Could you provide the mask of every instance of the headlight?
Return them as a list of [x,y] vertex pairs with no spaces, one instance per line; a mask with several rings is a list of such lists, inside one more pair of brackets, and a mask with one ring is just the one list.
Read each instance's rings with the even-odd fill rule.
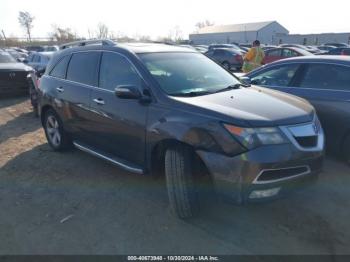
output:
[[244,128],[231,125],[227,124],[224,124],[225,128],[236,138],[237,138],[242,145],[249,149],[251,149],[263,145],[283,144],[289,142],[285,138],[281,132],[279,128],[274,127],[262,128]]

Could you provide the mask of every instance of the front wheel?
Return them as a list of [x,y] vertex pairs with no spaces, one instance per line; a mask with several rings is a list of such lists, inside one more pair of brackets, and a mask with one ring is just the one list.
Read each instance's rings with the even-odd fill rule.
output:
[[168,193],[171,209],[181,218],[186,218],[193,217],[198,212],[199,208],[197,194],[195,190],[194,181],[191,162],[192,156],[190,151],[186,146],[178,145],[171,148],[166,151],[165,160],[165,170]]
[[44,128],[46,136],[47,139],[49,144],[54,151],[61,151],[66,149],[70,147],[71,143],[66,132],[64,131],[62,122],[57,114],[54,110],[50,109],[45,113],[44,122]]

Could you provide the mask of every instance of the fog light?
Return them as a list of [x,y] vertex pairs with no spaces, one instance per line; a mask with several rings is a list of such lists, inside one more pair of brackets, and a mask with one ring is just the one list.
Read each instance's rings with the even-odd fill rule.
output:
[[250,199],[254,199],[265,198],[272,197],[276,195],[280,192],[281,188],[279,187],[280,188],[275,188],[264,190],[257,190],[252,192],[249,197]]

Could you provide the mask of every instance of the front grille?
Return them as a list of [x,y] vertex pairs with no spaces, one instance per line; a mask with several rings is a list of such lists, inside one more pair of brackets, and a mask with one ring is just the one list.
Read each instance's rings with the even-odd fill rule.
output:
[[306,166],[302,166],[304,167],[297,167],[280,169],[268,170],[263,171],[258,177],[256,181],[259,183],[279,180],[285,179],[296,176],[306,174],[310,172],[310,169]]
[[312,148],[317,146],[318,138],[317,136],[306,136],[304,137],[294,137],[295,139],[301,147],[308,148]]

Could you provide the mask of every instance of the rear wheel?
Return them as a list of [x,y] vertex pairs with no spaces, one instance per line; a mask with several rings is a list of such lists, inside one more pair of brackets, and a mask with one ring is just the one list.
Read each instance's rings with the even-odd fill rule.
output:
[[165,170],[168,193],[171,209],[181,218],[188,218],[196,215],[199,209],[197,194],[195,190],[193,173],[192,168],[192,155],[190,150],[186,147],[181,145],[177,145],[167,150],[165,156]]
[[64,131],[62,122],[57,114],[54,110],[50,109],[45,113],[44,122],[44,128],[47,140],[52,149],[56,151],[61,151],[66,149],[70,147],[71,146],[71,142],[66,132]]

